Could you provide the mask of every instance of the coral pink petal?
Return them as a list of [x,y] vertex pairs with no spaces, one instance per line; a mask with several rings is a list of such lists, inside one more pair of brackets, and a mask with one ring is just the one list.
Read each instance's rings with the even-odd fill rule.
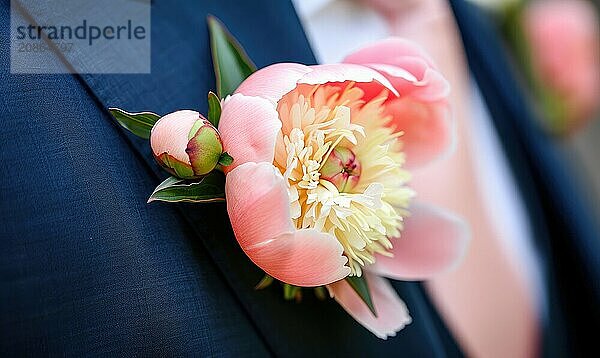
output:
[[423,59],[415,58],[402,58],[397,61],[397,65],[379,64],[368,64],[366,65],[382,73],[392,84],[398,91],[401,97],[407,96],[427,102],[433,102],[447,99],[450,93],[450,85],[446,79],[436,70],[430,67],[427,67]]
[[364,65],[372,68],[383,74],[399,92],[401,96],[410,96],[425,101],[438,101],[447,97],[450,90],[450,85],[438,71],[430,57],[417,45],[410,41],[398,38],[391,38],[370,44],[345,58],[343,62]]
[[316,85],[331,82],[344,82],[371,83],[376,82],[381,85],[381,90],[386,88],[395,95],[399,94],[389,81],[380,73],[366,66],[341,63],[343,64],[330,64],[310,66],[311,71],[303,76],[297,83],[303,84]]
[[436,208],[416,204],[411,210],[411,216],[406,218],[401,237],[392,240],[393,248],[390,252],[395,256],[389,257],[377,255],[375,264],[368,267],[369,271],[391,278],[402,280],[423,280],[450,269],[459,263],[466,251],[470,237],[468,227],[460,218]]
[[390,99],[386,104],[385,113],[393,117],[390,125],[399,131],[403,131],[404,135],[400,138],[404,145],[403,150],[406,154],[406,166],[413,169],[424,165],[449,153],[454,149],[455,131],[448,102],[443,101],[432,103],[425,103],[410,97]]
[[244,251],[253,262],[270,275],[284,282],[300,286],[315,286],[324,285],[342,279],[350,273],[350,269],[346,266],[347,259],[343,254],[343,247],[333,236],[313,230],[296,230],[291,220],[289,198],[285,180],[271,163],[245,163],[232,170],[226,177],[226,185],[227,209],[236,238]]
[[250,76],[237,88],[236,93],[240,93],[249,96],[258,96],[269,100],[274,104],[278,102],[285,94],[293,90],[297,85],[299,79],[307,73],[311,71],[309,67],[304,65],[293,63],[278,63],[259,70]]
[[341,280],[350,274],[350,268],[346,264],[348,260],[343,254],[343,248],[336,238],[329,234],[323,233],[313,229],[304,229],[289,233],[285,233],[270,241],[245,249],[246,253],[253,262],[271,276],[285,283],[305,287],[314,287],[329,284]]
[[433,101],[444,100],[449,97],[451,88],[450,83],[443,77],[441,73],[434,69],[428,68],[425,73],[423,78],[420,83],[416,84],[415,92],[413,92],[413,96],[424,101]]
[[390,336],[393,336],[412,321],[405,304],[398,296],[387,280],[372,274],[366,273],[367,283],[369,287],[377,316],[376,318],[366,305],[346,281],[340,281],[328,286],[330,293],[335,299],[353,318],[380,338],[385,339]]
[[190,163],[189,157],[185,151],[188,143],[188,135],[195,122],[201,118],[200,113],[190,110],[181,110],[166,115],[160,118],[152,128],[151,133],[150,141],[153,152],[156,156],[166,153],[180,161],[186,163]]
[[[404,149],[407,155],[407,166],[411,168],[423,165],[441,156],[453,148],[454,132],[453,124],[451,120],[448,98],[450,91],[450,85],[434,66],[433,62],[421,48],[409,41],[397,38],[390,38],[365,47],[348,56],[343,62],[365,65],[377,71],[387,78],[399,93],[399,98],[390,97],[386,103],[386,114],[392,115],[393,119],[391,125],[397,129],[404,132],[402,139],[405,145]],[[365,94],[366,101],[378,93],[366,87]]]
[[289,197],[284,178],[271,163],[254,163],[250,162],[242,164],[230,171],[226,178],[225,190],[227,201],[227,209],[236,238],[243,249],[265,242],[286,233],[295,231],[290,214]]
[[362,48],[347,56],[342,62],[346,63],[363,64],[374,63],[396,65],[397,58],[406,57],[415,57],[424,59],[429,67],[436,68],[434,62],[420,46],[413,42],[405,39],[394,37],[374,42]]
[[235,94],[224,101],[218,130],[219,130],[225,151],[233,157],[233,164],[224,168],[226,173],[230,171],[239,165],[248,162],[273,162],[277,135],[281,127],[281,122],[273,105],[265,98],[247,96],[240,94]]

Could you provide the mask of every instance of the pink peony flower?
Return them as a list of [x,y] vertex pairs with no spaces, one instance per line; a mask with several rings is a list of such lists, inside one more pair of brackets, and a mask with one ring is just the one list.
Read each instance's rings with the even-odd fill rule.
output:
[[[308,66],[290,63],[275,64],[259,70],[242,83],[234,94],[223,101],[219,126],[224,148],[235,160],[226,170],[227,208],[235,235],[242,249],[253,262],[274,278],[293,285],[308,287],[326,285],[330,293],[349,314],[380,338],[393,335],[411,321],[407,308],[384,277],[406,280],[426,279],[453,266],[465,251],[468,235],[464,223],[452,214],[420,204],[409,205],[415,193],[407,186],[410,176],[408,169],[419,167],[442,155],[451,147],[453,130],[447,100],[449,85],[427,56],[413,44],[399,39],[392,39],[376,43],[349,56],[343,64]],[[377,315],[373,314],[344,279],[349,275],[366,275]]]
[[535,1],[526,8],[524,16],[524,26],[527,38],[530,43],[533,69],[536,75],[543,86],[549,88],[563,103],[564,117],[558,119],[566,122],[555,123],[558,129],[574,129],[578,127],[591,117],[598,108],[600,95],[600,35],[598,19],[594,6],[588,1],[573,0],[569,1],[559,0]]

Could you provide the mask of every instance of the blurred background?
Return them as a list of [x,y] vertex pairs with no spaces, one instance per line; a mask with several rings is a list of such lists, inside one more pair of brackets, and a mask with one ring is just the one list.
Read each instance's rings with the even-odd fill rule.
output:
[[514,66],[541,121],[540,125],[555,144],[565,160],[569,162],[585,194],[589,194],[589,202],[595,212],[596,217],[600,218],[600,23],[600,0],[470,0],[490,14],[503,37],[508,51],[512,57]]

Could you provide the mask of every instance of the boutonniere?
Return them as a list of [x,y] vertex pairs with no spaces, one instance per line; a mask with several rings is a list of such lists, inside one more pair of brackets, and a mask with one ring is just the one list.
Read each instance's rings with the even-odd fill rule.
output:
[[150,139],[150,147],[158,163],[172,175],[156,188],[148,201],[209,203],[215,201],[225,201],[235,237],[248,258],[267,274],[256,288],[264,288],[274,281],[280,281],[285,299],[298,300],[310,287],[318,297],[331,296],[354,318],[380,338],[391,336],[412,321],[408,310],[385,277],[402,280],[425,279],[454,265],[464,252],[468,236],[465,225],[452,214],[414,202],[415,192],[409,187],[410,171],[441,156],[452,144],[453,127],[448,102],[449,85],[426,54],[414,44],[400,39],[391,39],[375,43],[348,56],[342,63],[311,66],[295,63],[279,63],[257,70],[239,44],[217,19],[210,17],[208,23],[218,93],[208,93],[208,112],[206,117],[196,111],[182,110],[162,116],[149,112],[131,113],[115,108],[109,109],[119,123],[136,135]]

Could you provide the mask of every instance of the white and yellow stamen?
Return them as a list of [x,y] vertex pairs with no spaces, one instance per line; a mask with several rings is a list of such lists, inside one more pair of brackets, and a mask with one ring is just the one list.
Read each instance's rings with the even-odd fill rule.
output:
[[[278,110],[283,125],[276,144],[274,164],[287,180],[292,218],[297,228],[312,228],[329,233],[336,237],[343,246],[353,275],[361,276],[363,266],[374,263],[376,253],[388,255],[392,245],[390,238],[399,237],[404,216],[413,193],[406,185],[410,175],[403,168],[404,158],[398,133],[386,125],[392,119],[384,115],[382,105],[387,97],[386,90],[368,102],[362,101],[363,91],[351,82],[340,86],[327,85],[315,86],[302,85],[279,101]],[[352,156],[351,161],[359,170],[351,173],[340,167],[341,173],[346,174],[341,182],[332,179],[331,166],[323,167],[336,147],[339,153]],[[351,185],[346,182],[349,175],[353,175]]]

